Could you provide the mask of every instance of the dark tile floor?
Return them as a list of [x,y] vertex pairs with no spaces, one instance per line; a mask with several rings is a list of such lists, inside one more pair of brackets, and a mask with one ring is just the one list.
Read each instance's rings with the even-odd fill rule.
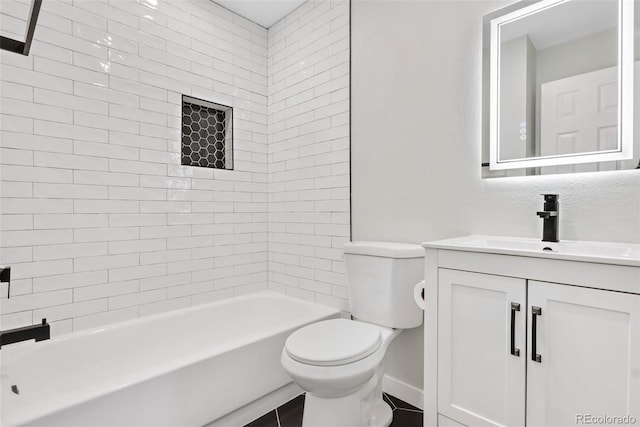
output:
[[386,402],[388,402],[393,410],[393,420],[390,427],[423,427],[423,411],[420,409],[384,392],[383,397]]
[[[248,424],[244,427],[301,427],[304,401],[304,393],[288,402]],[[384,399],[391,407],[393,411],[393,420],[390,427],[422,427],[423,423],[423,411],[403,401],[385,393],[384,394]]]

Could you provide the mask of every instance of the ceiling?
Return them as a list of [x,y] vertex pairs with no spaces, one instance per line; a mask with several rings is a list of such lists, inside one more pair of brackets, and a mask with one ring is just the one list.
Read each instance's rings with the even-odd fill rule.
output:
[[307,0],[214,0],[219,4],[228,9],[266,28],[270,27],[305,2]]

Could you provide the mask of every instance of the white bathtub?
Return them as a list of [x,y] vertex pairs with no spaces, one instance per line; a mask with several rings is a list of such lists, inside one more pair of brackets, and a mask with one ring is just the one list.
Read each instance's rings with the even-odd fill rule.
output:
[[[2,348],[0,372],[2,407],[2,426],[84,426],[99,425],[122,426],[203,426],[292,382],[279,364],[280,354],[287,336],[293,331],[307,324],[328,318],[339,317],[339,311],[270,292],[262,292],[75,333],[38,343],[23,343]],[[14,383],[18,387],[19,395],[10,391]]]

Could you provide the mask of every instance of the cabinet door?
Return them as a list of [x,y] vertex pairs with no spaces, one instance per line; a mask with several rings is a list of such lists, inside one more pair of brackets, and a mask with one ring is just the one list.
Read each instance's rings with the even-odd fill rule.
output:
[[[438,341],[438,412],[465,425],[476,426],[523,426],[525,419],[525,386],[526,282],[522,279],[444,269],[440,269],[438,278],[439,290]],[[512,355],[512,316],[514,333],[513,347],[519,350],[519,355]],[[519,312],[512,308],[512,303],[519,304]]]
[[[640,295],[540,282],[529,281],[529,337],[527,361],[527,426],[563,426],[581,424],[604,424],[601,422],[588,422],[579,416],[633,416],[640,421]],[[533,331],[534,317],[537,331],[534,337]],[[539,362],[533,359],[538,353]]]

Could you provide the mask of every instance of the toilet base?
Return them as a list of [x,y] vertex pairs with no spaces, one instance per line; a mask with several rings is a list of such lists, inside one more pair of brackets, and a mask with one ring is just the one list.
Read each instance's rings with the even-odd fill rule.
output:
[[391,408],[384,400],[380,400],[382,401],[377,402],[372,410],[369,426],[376,427],[387,427],[391,424],[393,417],[393,413]]
[[392,410],[388,404],[382,400],[374,404],[369,415],[365,421],[362,412],[359,408],[358,402],[349,402],[342,398],[333,399],[321,398],[307,394],[305,401],[302,427],[387,427],[391,424],[393,416]]
[[393,416],[392,409],[382,398],[382,367],[379,367],[374,375],[362,388],[351,394],[335,398],[318,397],[308,392],[305,398],[302,427],[388,427],[391,423]]

